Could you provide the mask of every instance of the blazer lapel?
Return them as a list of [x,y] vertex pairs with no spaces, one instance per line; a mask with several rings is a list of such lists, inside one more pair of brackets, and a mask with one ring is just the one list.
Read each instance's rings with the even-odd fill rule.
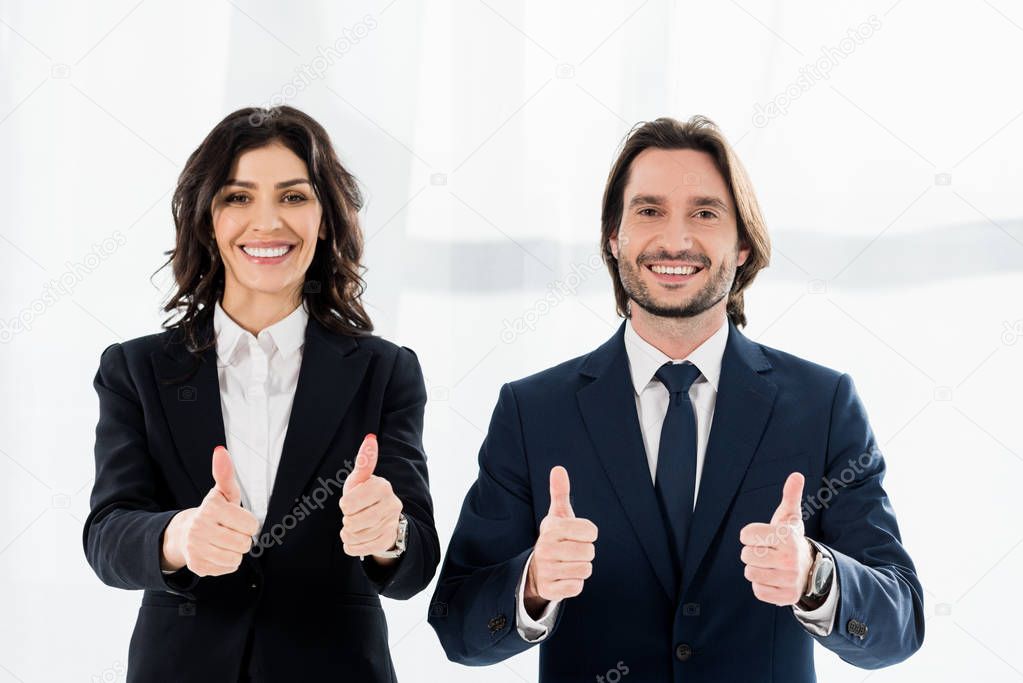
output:
[[762,374],[772,367],[758,345],[746,339],[729,320],[729,333],[723,358],[713,420],[706,451],[697,500],[686,549],[682,588],[688,588],[734,498],[767,424],[777,392],[777,386]]
[[[280,462],[269,502],[264,531],[282,518],[292,509],[308,482],[321,464],[346,412],[366,373],[371,353],[361,349],[353,337],[335,334],[310,317],[307,327],[300,372]],[[349,471],[357,455],[354,451],[347,456]]]
[[[168,333],[163,350],[151,353],[151,361],[157,381],[158,391],[172,438],[183,466],[193,483],[200,498],[204,497],[214,484],[211,470],[212,454],[215,447],[226,443],[220,396],[215,345],[203,352],[198,363],[185,347],[178,330]],[[200,337],[207,338],[212,332],[211,321]]]
[[580,372],[595,379],[577,392],[577,399],[583,419],[603,468],[668,598],[674,600],[677,594],[673,576],[674,572],[663,518],[658,506],[640,429],[624,340],[624,323],[611,339],[588,356]]

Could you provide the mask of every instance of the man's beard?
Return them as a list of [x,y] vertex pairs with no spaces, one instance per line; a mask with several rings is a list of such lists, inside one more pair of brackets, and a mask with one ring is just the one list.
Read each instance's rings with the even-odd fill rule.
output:
[[662,253],[655,255],[641,255],[635,262],[619,259],[619,275],[623,288],[631,301],[653,315],[670,318],[683,318],[696,316],[711,308],[729,295],[735,277],[737,253],[728,258],[715,270],[710,273],[703,287],[690,297],[687,302],[671,305],[662,305],[655,301],[641,276],[640,269],[645,268],[643,263],[660,260],[683,260],[702,263],[705,271],[709,270],[709,264],[705,258],[693,259],[686,255],[673,257]]

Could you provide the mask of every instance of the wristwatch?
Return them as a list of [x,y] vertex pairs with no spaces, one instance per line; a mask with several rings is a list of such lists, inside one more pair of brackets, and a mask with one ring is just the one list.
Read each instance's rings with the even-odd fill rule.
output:
[[374,554],[378,557],[387,558],[397,558],[405,551],[407,542],[408,526],[408,521],[405,514],[401,513],[399,518],[397,536],[394,547],[390,550]]
[[[806,538],[814,550],[815,558],[811,566],[809,573],[806,592],[799,602],[800,608],[809,610],[820,606],[829,593],[834,579],[835,565],[830,553],[826,552],[821,546],[811,539]],[[808,603],[817,606],[803,606]]]

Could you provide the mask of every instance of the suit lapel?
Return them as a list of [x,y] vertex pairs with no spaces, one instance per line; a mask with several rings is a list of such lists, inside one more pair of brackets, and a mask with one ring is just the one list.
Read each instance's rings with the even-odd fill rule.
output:
[[[355,338],[334,334],[311,316],[307,325],[297,386],[281,457],[264,525],[264,530],[289,511],[324,458],[328,447],[365,375],[371,353],[360,349]],[[200,497],[204,496],[214,484],[211,469],[212,451],[218,445],[226,445],[215,346],[203,351],[197,370],[192,356],[181,342],[181,333],[171,332],[164,349],[153,353],[151,359],[158,382],[160,397],[178,454]],[[210,319],[200,334],[201,338],[212,336],[212,323]]]
[[580,372],[595,379],[576,393],[582,417],[602,466],[667,596],[673,601],[677,594],[673,578],[674,572],[663,519],[658,506],[642,439],[624,342],[624,322],[614,337],[588,356]]
[[[198,364],[182,342],[180,331],[176,330],[168,334],[163,350],[152,352],[151,357],[161,402],[178,455],[200,498],[204,497],[214,484],[211,469],[213,448],[226,444],[217,370],[217,360],[215,346],[204,351]],[[205,340],[212,332],[211,321],[199,336]]]
[[768,422],[778,387],[762,374],[772,368],[758,345],[748,339],[729,321],[729,333],[723,358],[712,425],[704,460],[697,500],[686,549],[682,587],[687,590],[732,502]]
[[[334,334],[311,317],[308,324],[298,382],[281,458],[268,508],[264,530],[278,521],[291,510],[327,453],[327,449],[365,376],[371,353],[360,348],[355,338]],[[356,455],[354,451],[346,457],[353,465]]]

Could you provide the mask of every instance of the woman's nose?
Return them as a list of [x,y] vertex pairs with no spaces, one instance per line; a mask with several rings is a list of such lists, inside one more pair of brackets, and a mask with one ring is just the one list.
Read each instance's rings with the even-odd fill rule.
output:
[[257,230],[262,230],[271,231],[282,227],[280,214],[276,203],[272,201],[265,201],[258,204],[252,227]]

